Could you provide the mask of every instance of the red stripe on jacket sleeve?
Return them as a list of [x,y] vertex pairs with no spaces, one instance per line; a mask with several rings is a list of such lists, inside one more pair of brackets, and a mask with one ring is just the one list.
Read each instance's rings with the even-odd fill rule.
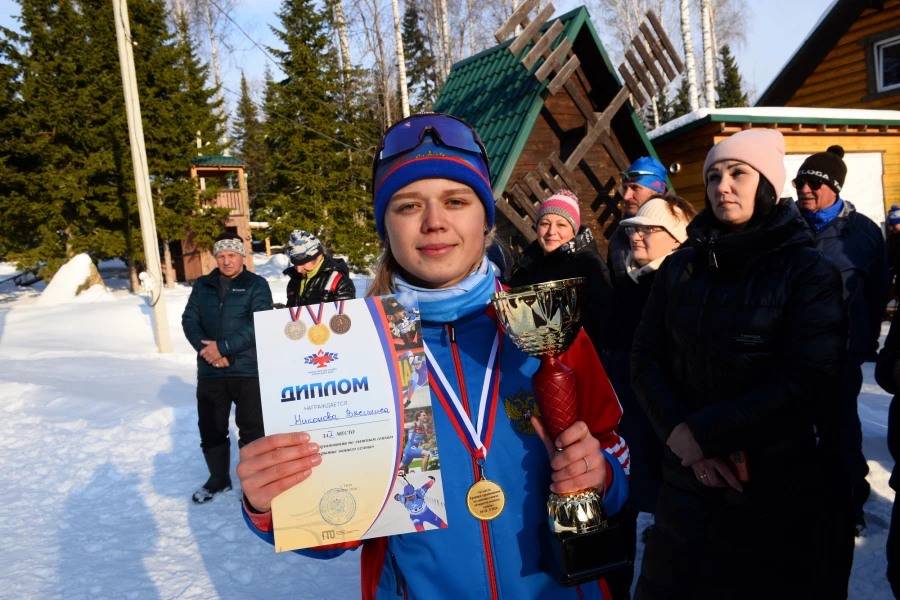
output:
[[378,586],[387,552],[388,538],[383,537],[370,540],[364,545],[362,550],[360,570],[361,572],[361,590],[362,600],[375,600]]
[[561,362],[576,372],[576,378],[579,419],[587,424],[591,432],[599,441],[602,449],[618,460],[628,474],[630,470],[630,454],[625,440],[619,436],[616,430],[622,415],[622,408],[590,339],[582,328],[571,348],[560,357]]
[[272,515],[271,510],[264,513],[255,512],[251,507],[245,496],[242,501],[243,503],[244,509],[254,527],[261,532],[271,532],[273,528]]

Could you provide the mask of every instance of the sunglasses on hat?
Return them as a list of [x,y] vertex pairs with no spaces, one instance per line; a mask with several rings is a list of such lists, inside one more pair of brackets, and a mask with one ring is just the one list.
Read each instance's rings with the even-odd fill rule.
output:
[[817,191],[824,185],[824,182],[818,179],[813,179],[795,178],[792,183],[794,188],[799,190],[808,185],[812,191]]
[[454,116],[438,113],[424,113],[409,117],[395,124],[386,131],[378,146],[373,163],[373,190],[377,169],[382,162],[412,150],[419,146],[426,135],[430,135],[445,146],[459,150],[480,154],[488,166],[487,153],[482,141],[475,130],[466,122]]

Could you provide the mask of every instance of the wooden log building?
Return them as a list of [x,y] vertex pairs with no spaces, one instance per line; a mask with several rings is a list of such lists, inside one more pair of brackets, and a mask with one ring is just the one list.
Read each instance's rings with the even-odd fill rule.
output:
[[756,107],[757,108],[702,109],[681,117],[650,133],[663,164],[669,167],[669,178],[679,194],[700,209],[704,205],[705,197],[702,168],[707,154],[713,145],[739,131],[752,128],[775,128],[783,133],[786,145],[785,165],[788,177],[781,195],[797,198],[791,182],[804,159],[811,154],[824,151],[836,143],[844,148],[848,174],[841,196],[854,203],[858,210],[880,224],[884,223],[887,206],[900,202],[900,111],[843,109],[780,108]]

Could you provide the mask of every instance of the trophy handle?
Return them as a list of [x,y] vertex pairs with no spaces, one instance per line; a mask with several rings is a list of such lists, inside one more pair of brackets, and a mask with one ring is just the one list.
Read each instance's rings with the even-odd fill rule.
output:
[[554,439],[577,420],[576,374],[555,357],[541,359],[540,366],[532,377],[533,389],[543,421]]

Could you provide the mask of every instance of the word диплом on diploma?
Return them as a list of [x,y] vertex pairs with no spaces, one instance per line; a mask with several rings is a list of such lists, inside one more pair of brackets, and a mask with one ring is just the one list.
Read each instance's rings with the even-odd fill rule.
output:
[[[260,312],[254,315],[265,433],[305,431],[319,444],[322,461],[307,480],[275,498],[272,505],[276,550],[283,551],[366,539],[448,526],[428,382],[416,294],[402,294],[311,306],[301,311],[288,309]],[[335,335],[297,335],[314,327],[340,326]]]

